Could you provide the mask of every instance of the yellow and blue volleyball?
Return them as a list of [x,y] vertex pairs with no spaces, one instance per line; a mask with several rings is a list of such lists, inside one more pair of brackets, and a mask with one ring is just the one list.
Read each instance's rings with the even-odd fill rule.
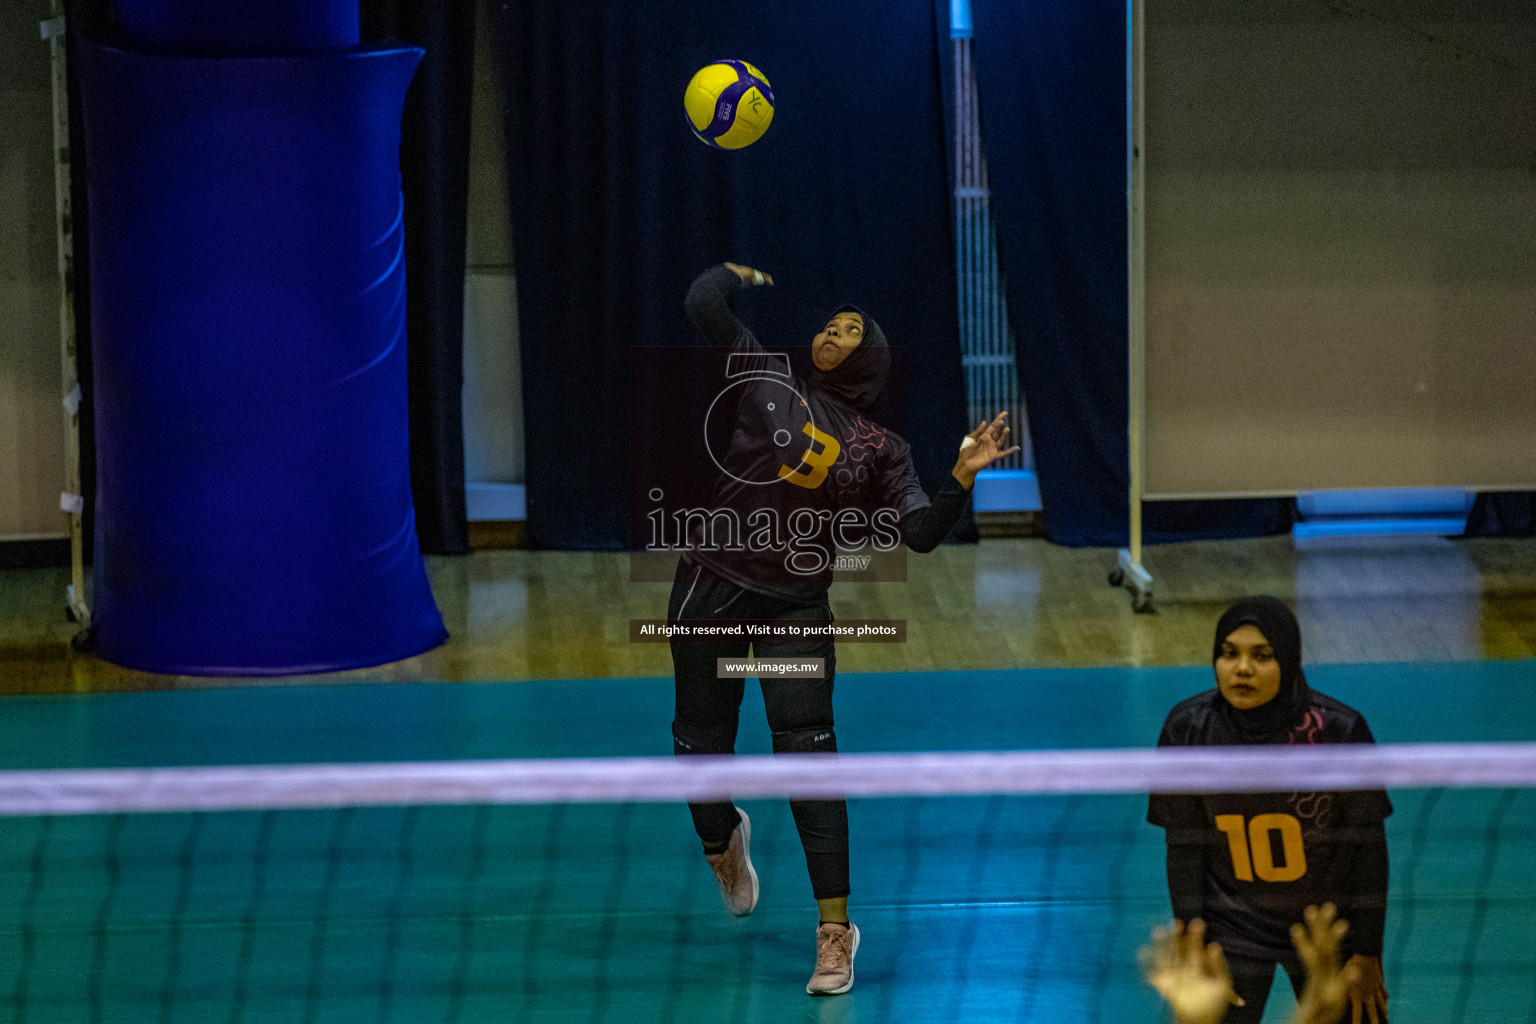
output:
[[767,79],[759,69],[742,60],[720,60],[701,68],[692,78],[685,93],[685,111],[690,128],[701,141],[720,149],[738,149],[751,144],[763,135],[771,123],[774,111],[773,93]]

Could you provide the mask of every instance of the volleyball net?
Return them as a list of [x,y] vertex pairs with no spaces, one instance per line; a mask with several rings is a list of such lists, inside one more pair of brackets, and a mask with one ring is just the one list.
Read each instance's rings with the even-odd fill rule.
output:
[[[1391,868],[1384,959],[1393,1020],[1524,1022],[1536,1019],[1536,744],[1433,744],[660,759],[638,758],[0,772],[0,1011],[14,1021],[774,1021],[1157,1021],[1163,1011],[1138,974],[1136,950],[1169,914],[1162,830],[1146,823],[1147,793],[1321,793],[1387,788],[1396,810],[1387,823]],[[815,913],[798,836],[784,798],[848,797],[853,848],[851,913],[863,934],[852,995],[811,1001],[803,988],[814,958]],[[747,919],[725,917],[683,803],[729,795],[751,815],[762,901]],[[1273,873],[1291,864],[1282,828],[1274,849],[1250,854]],[[1283,1020],[1294,1000],[1278,977],[1267,1019]]]

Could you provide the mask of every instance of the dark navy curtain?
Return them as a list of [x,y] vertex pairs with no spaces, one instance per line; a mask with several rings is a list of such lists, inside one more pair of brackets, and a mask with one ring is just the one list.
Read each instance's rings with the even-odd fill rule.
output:
[[362,0],[361,21],[363,39],[392,38],[421,47],[426,53],[407,93],[403,116],[400,166],[405,207],[406,302],[411,484],[418,536],[424,553],[461,554],[468,552],[462,407],[463,367],[463,307],[468,196],[468,172],[475,5],[454,0]]
[[[880,322],[892,345],[907,347],[907,434],[920,475],[931,490],[951,468],[964,421],[942,103],[948,98],[939,70],[940,39],[930,4],[826,5],[765,0],[748,9],[707,0],[644,5],[621,0],[530,0],[503,6],[498,19],[506,71],[510,176],[525,407],[529,538],[538,547],[620,549],[629,542],[629,428],[632,403],[664,410],[669,399],[664,388],[630,394],[630,347],[682,344],[691,330],[681,308],[688,286],[699,271],[728,259],[772,273],[776,287],[755,290],[743,300],[742,313],[766,345],[805,345],[837,304],[856,301]],[[777,101],[774,122],[762,141],[733,153],[711,149],[694,138],[683,117],[683,91],[695,70],[722,57],[748,60],[769,78]]]
[[[1123,0],[973,0],[974,52],[990,186],[1008,305],[1018,345],[1018,366],[1029,419],[1048,537],[1059,543],[1077,546],[1118,546],[1127,542],[1129,507],[1127,319],[1126,4]],[[1262,535],[1290,529],[1292,502],[1271,500],[1146,503],[1146,539],[1154,541]]]
[[1536,537],[1536,492],[1492,492],[1478,495],[1469,514],[1465,537]]

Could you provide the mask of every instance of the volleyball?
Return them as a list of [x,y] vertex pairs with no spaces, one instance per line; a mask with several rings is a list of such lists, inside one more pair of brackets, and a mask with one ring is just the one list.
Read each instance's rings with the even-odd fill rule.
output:
[[760,70],[747,62],[738,60],[720,60],[701,68],[692,78],[685,93],[685,111],[691,129],[700,140],[713,147],[728,150],[742,148],[756,141],[766,132],[773,118],[774,100],[769,82]]

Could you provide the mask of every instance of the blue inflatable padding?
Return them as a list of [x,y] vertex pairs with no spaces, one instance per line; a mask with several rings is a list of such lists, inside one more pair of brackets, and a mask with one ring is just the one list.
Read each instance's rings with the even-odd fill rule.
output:
[[132,44],[184,54],[196,52],[211,55],[254,54],[303,54],[358,46],[360,39],[359,0],[120,0],[116,0],[116,26]]
[[91,275],[97,466],[92,644],[104,659],[169,675],[267,675],[338,670],[394,661],[434,647],[447,638],[419,554],[409,483],[402,207],[398,158],[403,97],[423,51],[406,46],[324,57],[196,59],[152,55],[86,44],[80,66],[91,224]]

